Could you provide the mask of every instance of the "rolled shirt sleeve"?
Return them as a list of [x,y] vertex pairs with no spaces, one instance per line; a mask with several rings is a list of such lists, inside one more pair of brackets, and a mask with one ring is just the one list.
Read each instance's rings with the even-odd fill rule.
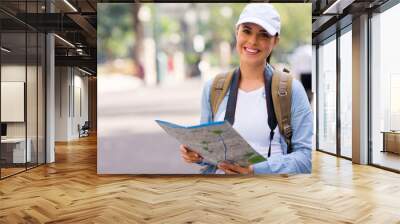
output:
[[201,115],[200,122],[201,124],[206,123],[208,123],[212,121],[212,112],[210,100],[210,91],[213,80],[214,79],[211,79],[206,82],[203,88],[201,100]]
[[[280,174],[307,173],[311,173],[312,165],[311,157],[312,153],[313,120],[313,116],[309,102],[304,88],[298,80],[293,80],[292,85],[292,98],[291,119],[292,133],[293,131],[292,140],[292,153],[268,157],[267,161],[259,163],[253,165],[254,174]],[[283,139],[281,140],[285,153],[287,150],[287,146]]]

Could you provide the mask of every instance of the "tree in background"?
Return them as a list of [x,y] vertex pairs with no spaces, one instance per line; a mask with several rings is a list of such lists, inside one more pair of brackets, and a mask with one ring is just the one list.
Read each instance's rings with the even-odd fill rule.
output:
[[312,33],[311,28],[312,20],[311,7],[311,3],[303,4],[294,3],[290,4],[284,3],[278,4],[273,4],[280,14],[281,20],[281,36],[279,44],[277,48],[276,48],[272,57],[272,63],[280,62],[284,63],[288,63],[288,55],[295,50],[295,48],[305,44],[311,44],[311,35]]
[[140,64],[139,56],[142,55],[142,51],[144,32],[143,25],[139,18],[139,12],[141,5],[140,3],[134,3],[133,5],[132,3],[132,8],[133,24],[133,29],[135,36],[135,43],[133,46],[133,53],[132,58],[136,66],[141,67],[141,62]]
[[134,18],[132,15],[132,4],[116,3],[103,3],[98,5],[98,16],[97,18],[98,22],[97,33],[98,61],[100,63],[104,62],[107,60],[113,60],[120,57],[128,57],[133,46],[136,38],[135,30],[133,29],[134,25]]
[[[120,58],[124,58],[138,62],[141,55],[144,35],[155,40],[158,54],[163,53],[170,54],[179,50],[184,53],[185,63],[190,67],[198,63],[202,55],[207,55],[207,59],[211,66],[222,66],[221,59],[227,59],[221,53],[221,45],[230,47],[232,54],[229,58],[230,66],[237,66],[238,60],[235,48],[235,25],[243,8],[247,4],[241,3],[209,3],[205,4],[199,3],[187,4],[170,4],[166,8],[167,4],[143,3],[103,3],[98,5],[98,62],[103,64],[107,59],[111,61]],[[288,63],[288,56],[298,46],[311,43],[311,4],[282,3],[280,4],[273,4],[279,12],[281,17],[281,38],[278,47],[274,50],[271,63]],[[140,18],[140,8],[143,4],[151,9],[152,19],[146,23],[146,28]],[[194,36],[200,36],[204,41],[204,49],[200,52],[194,50],[193,44]],[[189,10],[197,18],[195,22],[187,22],[185,18]],[[133,62],[134,66],[138,64]]]

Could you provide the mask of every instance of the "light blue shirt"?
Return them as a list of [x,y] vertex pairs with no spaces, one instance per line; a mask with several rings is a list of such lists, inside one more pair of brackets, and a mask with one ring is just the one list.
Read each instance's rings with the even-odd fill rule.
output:
[[[311,173],[312,165],[311,157],[312,153],[313,120],[313,117],[310,105],[304,88],[298,80],[293,79],[292,86],[291,124],[292,128],[292,153],[287,154],[287,146],[283,136],[282,135],[280,140],[282,151],[282,155],[271,156],[265,161],[253,165],[254,174],[282,174],[305,173]],[[202,95],[201,116],[201,123],[205,123],[212,122],[212,112],[210,100],[210,91],[213,80],[209,80],[204,86]],[[208,174],[215,173],[218,167],[207,163],[198,163],[201,165],[205,166],[201,173]],[[226,108],[229,95],[229,89],[218,109],[218,113],[219,113]],[[267,69],[269,69],[268,75],[272,75],[272,67],[267,64]]]

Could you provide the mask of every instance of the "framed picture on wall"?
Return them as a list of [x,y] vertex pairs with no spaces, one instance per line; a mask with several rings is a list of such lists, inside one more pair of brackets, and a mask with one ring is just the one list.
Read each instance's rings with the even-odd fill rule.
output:
[[1,122],[24,122],[24,112],[25,90],[25,82],[19,82],[1,82]]

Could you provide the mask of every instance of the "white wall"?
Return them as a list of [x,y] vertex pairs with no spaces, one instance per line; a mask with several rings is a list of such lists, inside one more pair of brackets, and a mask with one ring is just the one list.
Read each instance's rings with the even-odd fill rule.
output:
[[[20,65],[2,65],[1,68],[1,81],[20,81],[25,82],[25,76],[26,72],[25,69],[26,69],[24,64],[24,66]],[[7,122],[7,136],[10,137],[24,137],[25,135],[25,123],[23,122]],[[1,110],[5,110],[7,108],[1,108]]]
[[[75,96],[74,97],[75,101],[75,105],[74,110],[75,110],[74,117],[72,125],[74,127],[72,131],[72,132],[74,136],[78,136],[78,129],[76,128],[78,124],[83,125],[85,121],[88,121],[88,77],[86,76],[84,77],[80,75],[76,75],[77,70],[75,70],[74,83]],[[81,74],[83,73],[79,73],[77,74]]]
[[24,118],[25,86],[25,82],[7,82],[1,81],[1,109],[2,107],[1,114],[1,122],[24,122]]
[[68,124],[69,110],[68,112],[69,105],[68,101],[69,101],[68,91],[70,81],[69,70],[67,67],[56,67],[55,70],[55,141],[68,141]]
[[[6,82],[17,82],[26,83],[25,81],[26,67],[21,65],[2,65],[1,70],[1,76],[2,88],[6,88]],[[19,122],[7,122],[9,127],[8,128],[11,135],[12,132],[14,136],[19,135],[18,137],[25,136],[25,128],[16,128],[19,126],[18,123],[24,123],[24,112],[25,114],[24,101],[21,109],[21,107],[18,108],[19,111],[11,112],[12,108],[7,108],[5,102],[2,102],[1,115],[2,113],[3,117],[0,119],[4,121],[5,115],[10,114],[15,114],[15,113],[19,114],[18,119],[13,120],[19,120]],[[6,89],[1,89],[2,93],[2,100],[10,98],[9,96],[4,96]],[[24,100],[24,96],[17,97]],[[28,71],[32,69],[32,67],[28,67]],[[24,90],[22,90],[23,92],[19,94],[24,94]],[[18,109],[14,107],[13,110]],[[20,104],[21,102],[17,103]],[[9,115],[12,116],[14,115]]]
[[[1,81],[4,82],[15,82],[13,81],[22,82],[26,82],[25,77],[26,79],[26,68],[28,72],[28,74],[32,74],[33,69],[36,75],[36,67],[31,66],[25,67],[25,65],[2,65],[1,70]],[[26,126],[25,122],[7,122],[7,136],[10,137],[24,137],[25,135],[25,126]],[[28,89],[28,90],[27,96],[36,98],[36,89],[32,92],[28,91],[32,89]],[[29,121],[33,120],[30,113],[28,113],[28,119]],[[1,110],[7,110],[7,108],[1,108]],[[29,99],[28,99],[27,98],[28,102],[33,101]],[[29,128],[33,125],[29,125],[28,128]],[[34,105],[35,107],[36,109],[36,105]],[[1,96],[4,97],[6,96]]]
[[[4,101],[2,101],[2,116],[5,113],[10,113],[19,114],[20,121],[9,122],[5,122],[7,125],[7,137],[12,138],[24,138],[26,135],[29,140],[32,158],[32,161],[36,162],[36,158],[39,158],[40,163],[44,163],[44,145],[45,145],[43,137],[45,132],[44,127],[45,123],[44,118],[44,87],[43,80],[44,74],[42,73],[41,66],[37,67],[28,65],[28,66],[16,64],[4,64],[1,66],[2,86],[7,82],[19,82],[20,84],[24,83],[23,89],[18,90],[19,93],[24,94],[26,89],[26,100],[24,99],[25,95],[20,98],[21,102],[14,101],[10,103],[19,104],[19,107],[10,108],[10,106],[5,106]],[[16,94],[2,88],[2,99],[13,98],[6,94]],[[25,118],[25,111],[26,113],[26,121]],[[37,157],[37,152],[40,155]]]
[[[46,88],[46,125],[45,130],[46,128],[46,163],[55,162],[55,41],[54,36],[51,32],[46,35],[46,70],[45,74],[46,74],[45,78]],[[46,8],[49,9],[49,12],[54,12],[54,5],[50,1],[46,1]]]
[[[78,128],[78,124],[83,125],[88,119],[88,78],[83,76],[83,73],[76,69],[71,67],[56,67],[55,100],[55,120],[56,125],[55,138],[56,141],[67,141],[79,138]],[[81,112],[80,114],[79,106],[81,106]]]

